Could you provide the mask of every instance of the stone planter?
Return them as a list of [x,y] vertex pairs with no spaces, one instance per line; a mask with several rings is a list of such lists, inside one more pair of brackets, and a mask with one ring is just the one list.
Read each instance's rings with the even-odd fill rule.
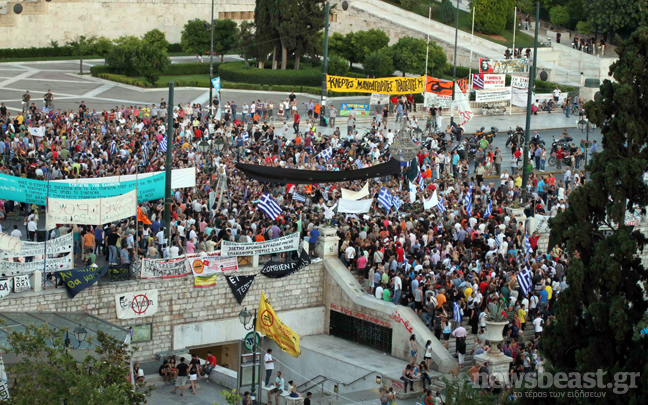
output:
[[496,344],[504,340],[503,333],[504,327],[510,322],[506,321],[497,322],[485,320],[486,327],[485,336],[487,341],[491,342],[491,346],[489,350],[489,353],[495,354],[500,352]]
[[479,363],[487,363],[489,376],[495,377],[498,383],[505,388],[509,383],[509,367],[513,359],[503,354],[497,347],[497,343],[503,340],[502,333],[504,328],[508,323],[508,321],[495,322],[493,321],[486,321],[486,327],[485,338],[490,342],[490,347],[487,352],[474,356],[475,361]]
[[321,227],[317,229],[319,229],[320,235],[318,239],[318,242],[315,247],[314,250],[315,255],[323,259],[327,257],[337,257],[338,253],[339,238],[336,234],[338,229],[334,227]]
[[523,207],[517,208],[510,208],[510,207],[506,209],[508,214],[511,218],[515,218],[516,221],[520,221],[524,223],[525,222],[527,217],[524,213],[524,209]]

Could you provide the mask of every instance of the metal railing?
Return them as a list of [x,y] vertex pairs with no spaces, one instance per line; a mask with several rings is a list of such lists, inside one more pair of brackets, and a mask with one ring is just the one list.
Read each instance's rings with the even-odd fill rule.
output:
[[[340,381],[323,375],[319,375],[308,380],[297,387],[297,390],[306,392],[311,389],[321,384],[323,391],[323,384],[328,381],[335,383],[336,385],[349,386],[377,372],[371,371],[363,375],[350,382],[346,383]],[[320,380],[316,382],[319,378]]]

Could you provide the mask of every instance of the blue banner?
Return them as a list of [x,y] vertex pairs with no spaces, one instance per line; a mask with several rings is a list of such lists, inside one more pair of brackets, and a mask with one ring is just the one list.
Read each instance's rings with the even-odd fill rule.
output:
[[107,272],[108,267],[90,267],[90,268],[70,270],[71,271],[62,271],[55,274],[62,280],[65,285],[68,295],[70,299],[74,298],[75,296],[95,283]]
[[349,116],[352,109],[355,113],[357,117],[365,116],[369,116],[370,110],[370,104],[342,103],[339,112],[339,116]]
[[124,194],[137,188],[138,203],[164,198],[165,180],[165,173],[160,173],[143,179],[109,183],[90,183],[81,184],[54,182],[49,182],[49,192],[47,181],[30,179],[0,174],[0,197],[5,200],[10,200],[45,206],[47,195],[51,198],[76,199],[87,199],[112,197]]
[[217,78],[213,78],[211,82],[216,91],[218,92],[221,90],[220,77],[215,77]]

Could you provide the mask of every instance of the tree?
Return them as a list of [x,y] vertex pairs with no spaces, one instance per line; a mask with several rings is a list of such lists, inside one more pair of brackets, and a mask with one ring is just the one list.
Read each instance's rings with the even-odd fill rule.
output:
[[648,23],[648,8],[645,1],[629,0],[590,0],[585,2],[586,14],[597,28],[605,30],[610,35],[610,39],[613,39],[615,34],[619,34],[623,38],[627,37],[639,27],[645,27]]
[[222,63],[225,52],[230,51],[237,40],[239,32],[237,27],[237,23],[230,19],[226,19],[222,20],[218,20],[214,30],[214,54],[220,54]]
[[202,54],[210,50],[210,37],[209,24],[207,21],[199,19],[195,19],[187,22],[184,26],[181,36],[181,44],[183,51],[193,53]]
[[436,14],[443,24],[448,24],[456,19],[456,9],[450,0],[444,0],[441,4],[436,7]]
[[171,62],[168,56],[165,48],[163,49],[153,46],[142,40],[136,49],[133,63],[139,75],[144,76],[152,85],[156,82],[164,71],[170,66]]
[[[404,73],[421,74],[425,74],[426,51],[427,45],[425,40],[408,36],[400,38],[397,43],[391,46],[389,54],[393,61],[394,68]],[[447,59],[442,47],[431,41],[429,45],[428,66],[428,72],[439,72],[445,69]]]
[[394,69],[393,61],[387,50],[383,49],[383,50],[366,55],[363,65],[365,74],[371,77],[385,77],[392,76]]
[[168,49],[169,43],[166,39],[165,34],[161,31],[157,29],[153,29],[144,34],[143,38],[142,38],[144,42],[150,45],[164,50]]
[[583,35],[587,35],[591,33],[592,29],[592,27],[591,22],[587,21],[579,21],[576,26],[576,29],[579,33]]
[[68,42],[67,45],[72,47],[73,54],[80,57],[80,74],[83,74],[83,57],[91,52],[94,44],[96,40],[96,37],[87,37],[82,35],[76,37],[71,41]]
[[[642,179],[648,168],[648,138],[644,135],[648,124],[648,105],[645,100],[648,87],[648,29],[643,28],[632,34],[631,39],[616,48],[619,58],[610,69],[616,82],[605,80],[600,89],[600,98],[585,105],[588,119],[601,128],[603,150],[595,154],[587,166],[591,179],[570,194],[568,208],[550,222],[552,233],[571,258],[566,280],[569,287],[561,292],[555,306],[555,320],[546,326],[540,341],[540,350],[551,366],[550,371],[578,372],[583,373],[604,369],[607,373],[602,378],[603,388],[596,388],[605,395],[599,404],[642,404],[648,392],[648,384],[644,376],[634,379],[638,386],[621,395],[612,390],[618,372],[637,372],[648,373],[648,335],[637,334],[648,307],[641,284],[648,285],[648,272],[642,264],[639,252],[644,249],[648,240],[643,234],[624,224],[625,213],[638,206],[643,210],[648,204],[648,186]],[[567,404],[576,402],[573,398],[563,398],[554,401]],[[608,229],[604,234],[602,227]]]
[[102,37],[97,38],[93,45],[92,54],[104,57],[105,58],[113,46],[113,42],[104,36],[100,36]]
[[347,74],[349,70],[349,61],[337,55],[332,55],[328,57],[327,64],[327,74],[338,76],[343,76]]
[[379,29],[372,29],[365,31],[358,31],[353,34],[352,41],[353,52],[359,54],[361,58],[365,55],[378,51],[388,46],[389,42],[389,38],[385,32]]
[[134,36],[122,36],[113,41],[115,45],[111,48],[106,57],[106,65],[112,68],[115,73],[130,76],[137,74],[137,70],[133,62],[136,56],[141,40]]
[[560,26],[565,25],[569,21],[570,17],[569,12],[566,6],[553,6],[550,11],[550,20],[552,24]]
[[438,76],[442,74],[447,68],[447,57],[445,51],[442,46],[433,41],[429,41],[428,63],[428,67],[427,74]]
[[255,31],[256,28],[254,23],[247,21],[243,21],[240,26],[239,36],[237,40],[236,47],[238,48],[239,54],[245,61],[246,67],[248,64],[248,59],[253,58],[258,58],[258,52],[256,44],[256,40]]
[[128,381],[132,353],[122,342],[100,331],[97,332],[94,352],[81,357],[71,354],[66,346],[66,337],[68,332],[64,329],[52,329],[46,324],[39,327],[29,324],[24,332],[13,331],[8,334],[8,341],[12,352],[19,359],[19,363],[7,365],[9,378],[15,380],[11,393],[11,403],[20,404],[51,404],[55,403],[78,404],[144,404],[152,388],[144,386],[137,390],[133,390],[132,382]]
[[299,28],[295,37],[295,44],[294,48],[295,62],[294,69],[299,70],[301,56],[317,54],[322,45],[319,33],[325,26],[325,14],[326,4],[325,0],[298,0],[296,9],[297,13],[291,17],[298,23]]
[[513,13],[514,8],[512,0],[474,0],[472,3],[472,12],[475,13],[475,24],[476,30],[484,34],[490,35],[494,34],[496,35],[502,33],[506,27],[507,20]]
[[330,54],[334,54],[342,57],[348,60],[351,67],[353,62],[354,63],[359,61],[356,52],[353,47],[353,38],[354,34],[351,32],[344,35],[337,32],[330,36],[329,35],[329,40],[328,49]]
[[272,22],[272,18],[271,11],[276,13],[277,9],[276,0],[256,0],[255,13],[254,12],[255,24],[255,38],[258,67],[263,69],[269,53],[273,52],[273,69],[276,69],[276,48],[279,42],[279,34]]

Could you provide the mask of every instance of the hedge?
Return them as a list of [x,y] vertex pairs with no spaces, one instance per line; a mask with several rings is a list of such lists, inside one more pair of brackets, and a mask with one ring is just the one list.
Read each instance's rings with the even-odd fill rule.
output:
[[104,65],[95,65],[90,68],[90,72],[92,76],[98,77],[99,74],[106,74],[113,73],[113,69],[111,67]]
[[[204,74],[209,74],[210,64],[206,62],[204,63],[196,62],[198,63],[184,63],[172,64],[164,71],[163,75],[181,75]],[[218,67],[221,63],[214,62],[214,73],[218,73]]]
[[107,73],[99,73],[98,76],[100,78],[117,82],[140,87],[152,87],[151,84],[137,79],[122,75]]
[[321,83],[321,70],[313,68],[306,68],[298,70],[281,70],[261,69],[254,67],[246,67],[243,62],[236,62],[232,63],[224,63],[219,66],[218,72],[222,81],[275,85],[307,86],[318,87]]
[[69,46],[63,46],[59,47],[44,47],[38,48],[34,47],[28,48],[10,48],[0,49],[0,59],[17,58],[47,57],[60,57],[73,56],[73,48]]
[[167,52],[172,53],[180,53],[184,52],[180,43],[172,43],[174,44],[169,44],[169,46],[167,48]]

